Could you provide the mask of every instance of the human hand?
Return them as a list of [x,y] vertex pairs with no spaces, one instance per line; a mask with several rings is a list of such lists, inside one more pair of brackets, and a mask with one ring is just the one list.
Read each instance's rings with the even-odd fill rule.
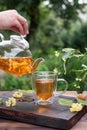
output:
[[28,33],[28,24],[26,19],[22,16],[15,10],[6,10],[8,11],[4,11],[0,12],[0,29],[6,30],[4,29],[15,31],[13,32],[17,32],[23,35],[29,34]]

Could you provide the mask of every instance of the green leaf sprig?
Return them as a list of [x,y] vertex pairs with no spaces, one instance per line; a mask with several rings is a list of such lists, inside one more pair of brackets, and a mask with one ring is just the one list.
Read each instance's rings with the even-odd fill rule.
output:
[[87,105],[87,100],[84,100],[77,98],[77,102],[83,105]]
[[2,104],[4,102],[2,98],[0,98],[0,104]]
[[[72,100],[68,99],[59,98],[58,103],[59,101],[60,106],[61,105],[71,106],[73,102]],[[83,105],[87,105],[87,100],[84,100],[76,98],[77,102],[78,103]]]
[[60,105],[62,105],[71,106],[73,102],[72,100],[60,98],[59,99],[58,101]]

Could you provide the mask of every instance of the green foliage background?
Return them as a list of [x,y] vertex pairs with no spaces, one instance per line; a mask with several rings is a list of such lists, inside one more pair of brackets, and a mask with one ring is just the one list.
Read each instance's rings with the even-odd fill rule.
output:
[[[68,90],[75,90],[79,92],[86,90],[86,84],[87,86],[86,79],[86,72],[87,71],[82,68],[82,63],[87,66],[86,62],[87,56],[86,57],[87,39],[87,23],[82,21],[79,17],[80,12],[84,13],[84,9],[86,5],[85,3],[81,4],[80,5],[79,0],[73,0],[73,4],[68,0],[14,0],[16,1],[11,0],[7,1],[8,0],[0,0],[0,11],[11,9],[15,9],[28,20],[29,28],[29,35],[26,36],[26,40],[30,43],[30,49],[33,55],[34,60],[35,59],[39,57],[41,57],[45,58],[46,62],[42,63],[38,66],[38,70],[54,70],[54,68],[57,68],[59,77],[65,78],[68,82],[69,86]],[[29,77],[29,79],[25,76],[18,78],[8,74],[5,74],[6,77],[0,80],[0,90],[4,90],[23,89],[31,89],[31,81]],[[9,39],[10,35],[15,34],[14,32],[5,30],[0,30],[0,32],[4,34],[5,38],[5,39]],[[64,62],[61,57],[65,56],[66,64],[66,74],[64,74],[65,70],[64,69]],[[73,50],[75,51],[66,50],[69,52],[63,52],[63,48],[72,48],[71,50],[75,49]],[[60,54],[59,58],[55,57],[55,51],[58,51]],[[81,82],[75,80],[79,79],[82,78]],[[73,52],[73,55],[70,54]],[[85,74],[85,78],[84,80],[84,76]]]

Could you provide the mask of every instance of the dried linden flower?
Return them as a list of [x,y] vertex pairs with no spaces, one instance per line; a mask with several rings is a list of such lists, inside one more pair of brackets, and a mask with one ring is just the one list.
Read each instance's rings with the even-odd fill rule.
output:
[[72,103],[70,110],[70,112],[77,112],[82,110],[83,106],[81,104],[77,103]]
[[17,91],[17,93],[16,91],[13,95],[14,98],[21,98],[23,96],[22,92]]
[[16,99],[13,97],[9,98],[8,99],[5,103],[6,107],[9,107],[16,106]]

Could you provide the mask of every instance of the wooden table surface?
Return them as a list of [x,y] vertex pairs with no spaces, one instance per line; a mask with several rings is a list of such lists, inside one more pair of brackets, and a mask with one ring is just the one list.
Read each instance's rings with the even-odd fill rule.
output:
[[[29,123],[25,123],[14,121],[3,119],[0,118],[0,130],[54,130],[56,129],[44,127],[30,124]],[[85,114],[79,121],[76,125],[75,125],[69,130],[87,130],[87,114]],[[74,96],[74,97],[78,94],[76,92],[72,91],[68,91],[63,95]],[[5,93],[7,92],[0,92],[0,94]],[[86,91],[85,93],[87,93]]]

